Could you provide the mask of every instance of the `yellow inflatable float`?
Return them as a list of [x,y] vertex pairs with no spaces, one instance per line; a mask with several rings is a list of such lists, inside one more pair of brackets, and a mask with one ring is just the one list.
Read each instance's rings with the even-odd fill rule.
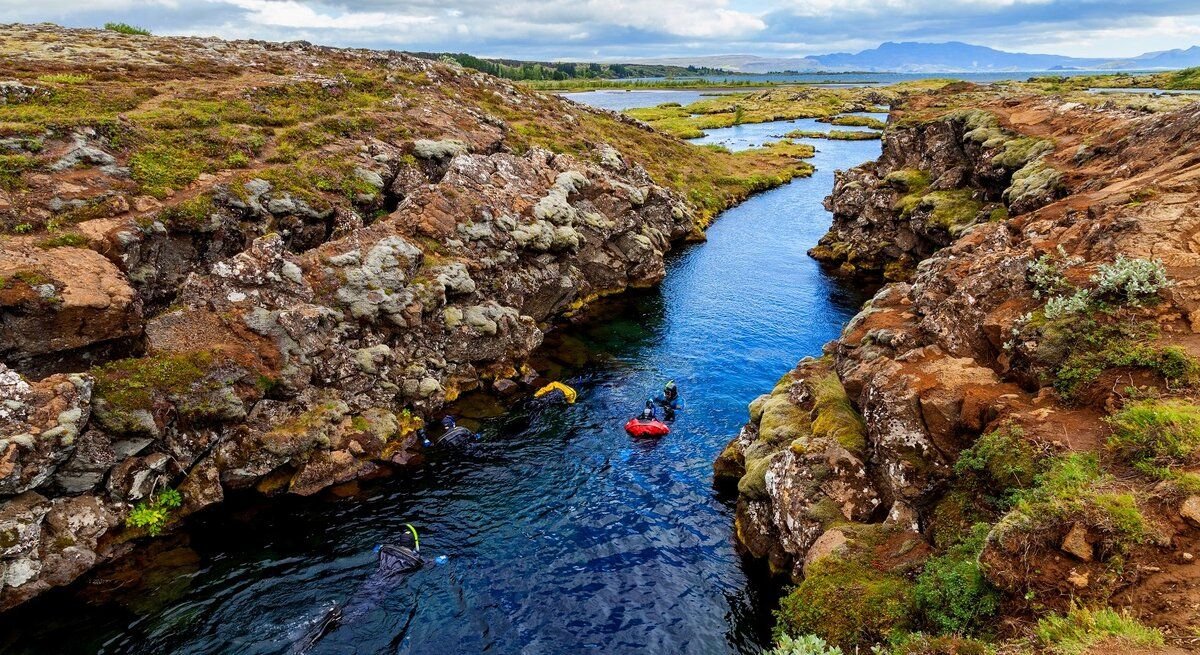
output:
[[568,404],[572,404],[576,401],[577,393],[574,389],[567,385],[560,382],[554,381],[537,390],[534,395],[535,398],[540,398],[559,391],[563,396]]

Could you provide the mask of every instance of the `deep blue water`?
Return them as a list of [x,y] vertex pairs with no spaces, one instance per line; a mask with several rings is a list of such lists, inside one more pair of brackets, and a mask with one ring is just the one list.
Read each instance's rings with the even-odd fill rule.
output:
[[[746,418],[746,403],[769,389],[800,357],[818,353],[863,300],[830,279],[805,254],[829,225],[820,201],[832,186],[832,172],[878,156],[879,142],[817,141],[816,175],[760,195],[725,213],[709,232],[709,241],[673,255],[662,287],[633,297],[615,316],[554,338],[568,346],[541,370],[566,370],[581,396],[577,405],[534,412],[522,410],[482,422],[483,440],[462,453],[434,456],[422,470],[362,485],[354,497],[314,499],[233,499],[226,508],[194,521],[184,537],[166,538],[137,564],[138,575],[103,576],[70,592],[54,592],[0,620],[0,651],[18,653],[279,653],[332,600],[343,601],[375,568],[372,546],[395,538],[409,521],[420,529],[424,553],[449,557],[447,564],[421,570],[393,588],[373,613],[327,637],[313,653],[529,654],[626,653],[701,654],[758,653],[768,640],[772,585],[750,583],[757,569],[734,552],[731,502],[711,488],[711,462]],[[686,404],[669,435],[658,442],[630,440],[621,426],[668,377],[677,380]],[[747,130],[794,130],[790,124],[714,130],[707,138],[742,148]]]

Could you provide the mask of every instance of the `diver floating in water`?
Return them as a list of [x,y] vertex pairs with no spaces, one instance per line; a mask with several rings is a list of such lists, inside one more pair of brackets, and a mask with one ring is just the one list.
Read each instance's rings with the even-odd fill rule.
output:
[[432,439],[427,433],[423,441],[425,447],[450,448],[459,447],[480,439],[481,435],[473,432],[465,427],[458,425],[452,416],[446,414],[441,421],[442,432]]
[[[408,531],[400,540],[406,540],[411,534],[411,544],[393,543],[379,545],[374,548],[378,558],[377,568],[368,579],[361,584],[344,604],[335,604],[293,645],[292,655],[302,655],[308,652],[324,638],[342,626],[351,625],[381,605],[387,596],[410,574],[422,569],[429,561],[421,555],[418,532],[411,524],[406,524]],[[436,564],[445,563],[446,557],[440,556],[432,560]]]
[[682,402],[679,396],[678,388],[674,380],[669,380],[664,386],[662,394],[656,398],[656,402],[663,408],[663,417],[665,421],[673,421],[678,410],[682,409]]
[[647,400],[646,404],[639,417],[631,418],[625,425],[625,429],[631,436],[640,437],[660,437],[669,433],[669,429],[666,424],[658,420],[653,400]]

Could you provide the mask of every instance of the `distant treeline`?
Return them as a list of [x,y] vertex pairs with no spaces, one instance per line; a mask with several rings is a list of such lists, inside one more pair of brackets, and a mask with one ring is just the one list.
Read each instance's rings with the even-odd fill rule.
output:
[[560,81],[576,79],[623,79],[649,77],[666,78],[712,75],[731,75],[728,71],[706,67],[639,64],[578,63],[572,62],[541,62],[504,59],[485,59],[462,53],[436,53],[418,52],[411,54],[428,59],[453,61],[464,67],[481,71],[499,77],[512,80],[539,80]]

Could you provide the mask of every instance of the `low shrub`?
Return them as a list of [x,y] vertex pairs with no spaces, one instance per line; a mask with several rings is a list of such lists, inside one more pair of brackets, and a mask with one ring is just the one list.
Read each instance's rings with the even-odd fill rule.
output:
[[152,34],[149,30],[122,22],[108,22],[103,25],[105,30],[128,35],[137,35],[148,36]]
[[1038,476],[1043,470],[1043,452],[1025,437],[1023,430],[1019,426],[1009,425],[981,436],[971,447],[961,452],[955,466],[955,473],[969,483],[971,487],[1000,507],[1011,505],[1013,494],[1033,486]]
[[826,641],[815,635],[805,635],[794,638],[787,635],[781,635],[777,642],[777,646],[765,654],[768,655],[843,655],[842,649],[829,645]]
[[1136,305],[1157,296],[1160,291],[1171,286],[1163,261],[1155,259],[1133,259],[1119,254],[1113,263],[1100,265],[1091,279],[1099,295],[1111,297],[1116,300]]
[[931,559],[917,579],[913,594],[916,607],[925,626],[938,633],[964,635],[976,634],[985,630],[989,621],[999,609],[1001,597],[998,591],[987,582],[979,563],[979,557],[991,526],[987,524],[976,524],[968,537],[942,555]]

